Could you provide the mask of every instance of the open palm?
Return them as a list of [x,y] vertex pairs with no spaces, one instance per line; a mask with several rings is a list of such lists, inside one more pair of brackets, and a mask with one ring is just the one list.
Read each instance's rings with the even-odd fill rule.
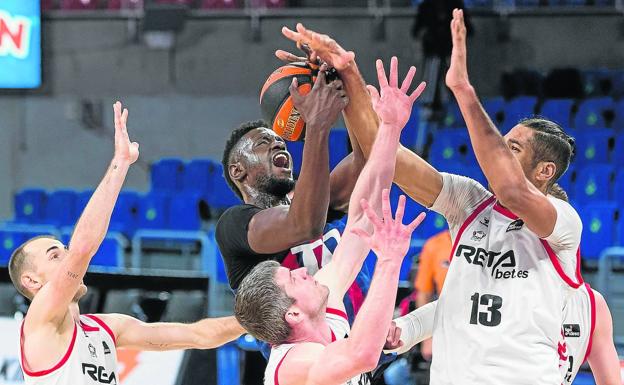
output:
[[115,158],[120,160],[129,162],[129,164],[135,163],[139,156],[139,144],[136,142],[131,142],[128,134],[127,127],[128,109],[122,109],[122,104],[118,101],[113,105],[114,111],[115,137]]
[[376,65],[379,84],[380,88],[380,92],[373,86],[367,86],[372,98],[373,107],[383,123],[403,128],[409,119],[412,109],[413,104],[423,91],[425,87],[425,83],[421,82],[417,88],[409,95],[407,93],[410,87],[416,71],[415,67],[411,66],[399,89],[398,84],[398,59],[392,56],[390,68],[390,75],[389,80],[386,76],[382,60],[377,60]]

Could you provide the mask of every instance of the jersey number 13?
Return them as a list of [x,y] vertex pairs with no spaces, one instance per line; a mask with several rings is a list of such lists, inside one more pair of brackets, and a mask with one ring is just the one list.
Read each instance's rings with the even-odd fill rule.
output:
[[472,307],[470,320],[470,324],[487,326],[492,327],[499,325],[501,321],[501,314],[500,310],[502,306],[502,297],[495,295],[474,293],[470,298],[472,302]]

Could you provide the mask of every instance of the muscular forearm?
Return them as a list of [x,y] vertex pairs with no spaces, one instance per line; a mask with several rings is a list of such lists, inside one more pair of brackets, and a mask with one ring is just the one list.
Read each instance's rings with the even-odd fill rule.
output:
[[396,262],[379,261],[376,267],[368,294],[354,322],[349,340],[352,345],[354,352],[360,352],[367,360],[371,360],[374,366],[385,343],[389,326],[392,319],[397,292],[396,287],[398,280],[400,269],[400,264]]
[[304,146],[302,166],[293,197],[288,216],[292,221],[293,228],[312,236],[320,236],[324,227],[329,203],[329,168],[328,135],[329,129],[325,130],[314,130],[314,134],[309,130]]
[[87,265],[89,259],[95,254],[106,234],[113,209],[119,193],[122,187],[130,165],[129,162],[117,159],[113,159],[104,177],[90,199],[77,223],[70,241],[69,250],[71,255],[86,259]]
[[521,166],[509,149],[503,138],[486,113],[479,102],[477,94],[472,86],[464,86],[452,90],[457,100],[468,129],[473,148],[478,161],[494,193],[499,196],[507,191],[522,188],[527,183]]
[[195,335],[195,347],[199,349],[210,349],[220,346],[237,338],[245,332],[243,328],[233,316],[228,317],[205,319],[189,326]]

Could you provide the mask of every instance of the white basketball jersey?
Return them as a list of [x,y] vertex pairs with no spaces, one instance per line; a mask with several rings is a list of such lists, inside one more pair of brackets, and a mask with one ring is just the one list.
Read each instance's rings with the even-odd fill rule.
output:
[[24,384],[29,385],[93,385],[110,384],[115,385],[119,383],[117,371],[117,361],[114,335],[108,327],[99,317],[92,315],[80,315],[80,324],[75,324],[72,338],[66,354],[54,367],[48,370],[34,372],[27,370],[24,364],[25,358],[22,350],[23,336],[23,324],[21,329],[20,344],[20,362],[24,376]]
[[566,385],[571,385],[581,366],[587,359],[591,351],[592,343],[592,336],[595,328],[596,312],[594,293],[588,284],[584,284],[570,296],[564,308],[564,320],[561,335],[562,339],[559,343],[558,350],[560,361],[560,370],[562,378],[561,384]]
[[[279,370],[281,365],[288,353],[296,344],[284,344],[272,347],[268,363],[265,372],[264,385],[279,385],[278,376]],[[328,308],[326,311],[326,321],[329,325],[332,333],[332,342],[341,339],[347,338],[350,331],[350,326],[348,322],[347,315],[342,311]],[[370,373],[364,373],[347,381],[342,385],[370,385]],[[328,361],[327,365],[333,364]]]
[[550,245],[526,228],[523,221],[497,203],[496,199],[490,193],[459,228],[451,228],[454,238],[450,266],[436,310],[433,337],[433,358],[430,384],[435,385],[460,384],[551,385],[560,383],[558,344],[560,340],[564,306],[568,297],[582,280],[578,268],[575,278],[568,278]]

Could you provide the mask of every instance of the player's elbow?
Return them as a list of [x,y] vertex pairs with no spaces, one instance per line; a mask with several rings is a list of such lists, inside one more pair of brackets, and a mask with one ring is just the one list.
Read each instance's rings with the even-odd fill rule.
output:
[[356,367],[355,369],[360,373],[369,372],[375,369],[379,361],[380,356],[380,352],[373,349],[367,348],[358,349],[356,355],[356,359],[354,363]]

